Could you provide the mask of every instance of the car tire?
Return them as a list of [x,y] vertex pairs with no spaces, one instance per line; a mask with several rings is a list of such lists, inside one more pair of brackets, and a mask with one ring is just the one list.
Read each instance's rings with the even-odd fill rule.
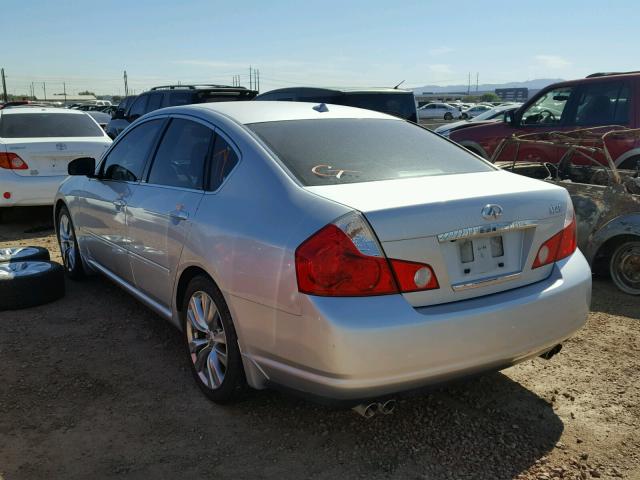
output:
[[446,112],[444,116],[444,120],[446,120],[448,121],[453,119],[453,115],[449,112]]
[[57,215],[56,224],[56,229],[57,237],[63,263],[64,269],[69,278],[76,280],[83,278],[85,274],[83,267],[82,260],[76,237],[75,230],[68,208],[62,205]]
[[235,328],[227,305],[222,294],[211,279],[203,275],[193,277],[187,286],[183,300],[180,315],[183,328],[183,338],[192,373],[199,387],[209,399],[220,404],[230,403],[238,399],[246,389],[246,381]]
[[640,295],[640,240],[625,240],[616,247],[611,256],[609,267],[611,278],[618,289],[625,293],[632,295]]
[[0,263],[26,261],[33,260],[50,261],[50,255],[48,250],[44,248],[35,246],[27,246],[23,247],[16,247],[0,248]]
[[65,295],[64,270],[61,265],[48,261],[25,261],[0,263],[0,310],[12,310],[36,306],[54,301]]

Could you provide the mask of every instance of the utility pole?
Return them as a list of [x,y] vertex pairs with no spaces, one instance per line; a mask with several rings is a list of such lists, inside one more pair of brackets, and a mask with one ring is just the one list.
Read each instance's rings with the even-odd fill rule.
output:
[[2,82],[3,94],[3,98],[4,102],[8,102],[8,97],[7,93],[5,75],[3,67],[1,70],[0,68],[0,74]]
[[249,84],[250,82],[249,88],[252,89],[253,89],[252,76],[252,68],[250,65],[249,70]]
[[129,95],[128,88],[128,79],[126,70],[124,70],[124,74],[123,77],[124,81],[125,97]]
[[467,95],[470,95],[470,89],[471,75],[469,71],[468,76],[468,86]]
[[256,89],[259,93],[260,89],[260,74],[259,70],[256,71],[257,79],[257,84]]
[[64,102],[65,106],[67,105],[67,101],[66,86],[66,82],[63,82],[63,86]]
[[43,82],[43,88],[44,98],[45,102],[47,100],[46,91],[46,82]]
[[478,92],[479,82],[479,72],[477,72],[476,75],[476,93]]

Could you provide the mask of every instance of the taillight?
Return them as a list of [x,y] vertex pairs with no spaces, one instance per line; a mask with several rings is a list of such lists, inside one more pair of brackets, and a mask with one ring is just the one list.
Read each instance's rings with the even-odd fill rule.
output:
[[567,257],[576,251],[577,245],[577,233],[575,213],[572,204],[571,199],[568,199],[567,208],[563,229],[543,243],[538,252],[532,266],[533,269],[547,265]]
[[13,170],[23,170],[28,169],[28,165],[16,154],[11,152],[0,152],[0,168],[8,169]]
[[438,284],[435,274],[429,265],[393,259],[389,260],[385,257],[373,233],[365,220],[356,212],[340,218],[335,222],[324,227],[302,243],[295,252],[296,271],[299,291],[308,294],[322,296],[367,296],[392,294],[438,288]]
[[404,293],[416,291],[435,289],[440,288],[435,274],[430,266],[425,264],[392,259],[390,259],[391,264],[393,269],[401,291]]

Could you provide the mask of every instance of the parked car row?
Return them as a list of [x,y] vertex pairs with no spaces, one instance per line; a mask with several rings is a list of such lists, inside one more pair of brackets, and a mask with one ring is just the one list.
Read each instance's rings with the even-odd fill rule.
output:
[[499,122],[503,120],[505,113],[516,110],[522,105],[514,103],[491,108],[476,116],[462,120],[457,122],[449,123],[437,127],[434,131],[439,134],[448,137],[451,132],[461,129],[479,125],[483,123],[490,123]]

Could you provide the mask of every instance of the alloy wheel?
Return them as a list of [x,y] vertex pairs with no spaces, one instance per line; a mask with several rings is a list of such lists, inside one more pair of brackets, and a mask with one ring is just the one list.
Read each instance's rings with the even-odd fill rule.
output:
[[186,332],[190,356],[196,372],[203,385],[212,390],[219,388],[224,381],[227,369],[227,339],[220,312],[215,302],[208,293],[201,291],[195,291],[189,300],[187,311]]
[[75,235],[70,218],[66,212],[60,215],[59,222],[59,226],[58,230],[59,234],[60,248],[64,266],[69,272],[74,270],[76,262],[76,246]]

